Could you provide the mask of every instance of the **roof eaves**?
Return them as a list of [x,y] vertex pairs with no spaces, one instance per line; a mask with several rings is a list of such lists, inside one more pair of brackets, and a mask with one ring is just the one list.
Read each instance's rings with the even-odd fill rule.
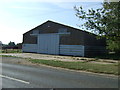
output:
[[24,33],[23,35],[39,27],[48,22],[56,23],[57,24],[70,28],[80,31],[85,33],[90,34],[97,36],[96,34],[89,32],[87,32],[87,31],[75,28],[74,27],[63,24],[49,20],[47,20],[47,21],[41,24],[30,30]]

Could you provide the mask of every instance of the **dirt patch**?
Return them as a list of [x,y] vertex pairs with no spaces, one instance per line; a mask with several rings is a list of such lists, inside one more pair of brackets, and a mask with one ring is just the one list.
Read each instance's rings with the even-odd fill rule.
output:
[[[102,64],[100,63],[104,64],[108,64],[117,63],[118,61],[113,60],[101,59],[97,59],[97,60],[94,58],[90,58],[80,57],[66,56],[52,55],[41,54],[29,53],[6,53],[8,54],[3,53],[1,54],[0,55],[7,55],[19,57],[26,58],[36,59],[51,60],[67,61],[71,61],[78,62],[78,61],[82,62],[86,61],[87,62],[95,63],[99,63]],[[24,62],[26,62],[25,60]],[[18,61],[19,63],[19,60]]]
[[20,63],[18,64],[23,63],[27,63],[30,62],[26,59],[19,58],[15,57],[2,57],[2,63]]

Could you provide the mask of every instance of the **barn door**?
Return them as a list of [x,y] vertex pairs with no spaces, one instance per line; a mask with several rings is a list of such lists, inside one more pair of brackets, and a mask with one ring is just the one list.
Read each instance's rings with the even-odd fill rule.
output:
[[57,34],[40,34],[38,37],[38,53],[52,54],[59,54],[59,35]]

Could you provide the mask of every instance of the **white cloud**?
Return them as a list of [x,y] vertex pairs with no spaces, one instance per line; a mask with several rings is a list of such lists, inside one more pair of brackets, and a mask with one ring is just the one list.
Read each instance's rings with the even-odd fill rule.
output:
[[[106,0],[104,0],[1,0],[0,2],[102,2]],[[120,0],[107,0],[105,1],[114,2],[119,2]]]
[[85,2],[53,2],[55,3],[51,3],[59,7],[64,9],[65,10],[74,10],[74,6],[82,6],[85,10],[86,8],[86,10],[94,7],[95,8],[99,8],[97,7],[101,6],[101,2],[87,2],[89,3]]
[[37,7],[31,6],[33,7],[27,6],[11,6],[10,8],[20,9],[24,9],[33,10],[40,10],[44,11],[45,10],[49,10],[49,8],[43,7]]
[[73,9],[74,3],[70,2],[50,2],[53,4],[61,8],[66,9]]
[[85,1],[81,0],[2,0],[0,1],[9,2],[100,2],[104,0],[83,0]]

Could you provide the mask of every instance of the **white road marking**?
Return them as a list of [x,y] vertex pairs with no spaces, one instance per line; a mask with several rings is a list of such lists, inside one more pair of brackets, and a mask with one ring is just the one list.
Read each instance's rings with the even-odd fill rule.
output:
[[23,80],[22,80],[10,77],[4,75],[0,75],[0,77],[10,79],[16,81],[27,84],[29,84],[31,83]]

